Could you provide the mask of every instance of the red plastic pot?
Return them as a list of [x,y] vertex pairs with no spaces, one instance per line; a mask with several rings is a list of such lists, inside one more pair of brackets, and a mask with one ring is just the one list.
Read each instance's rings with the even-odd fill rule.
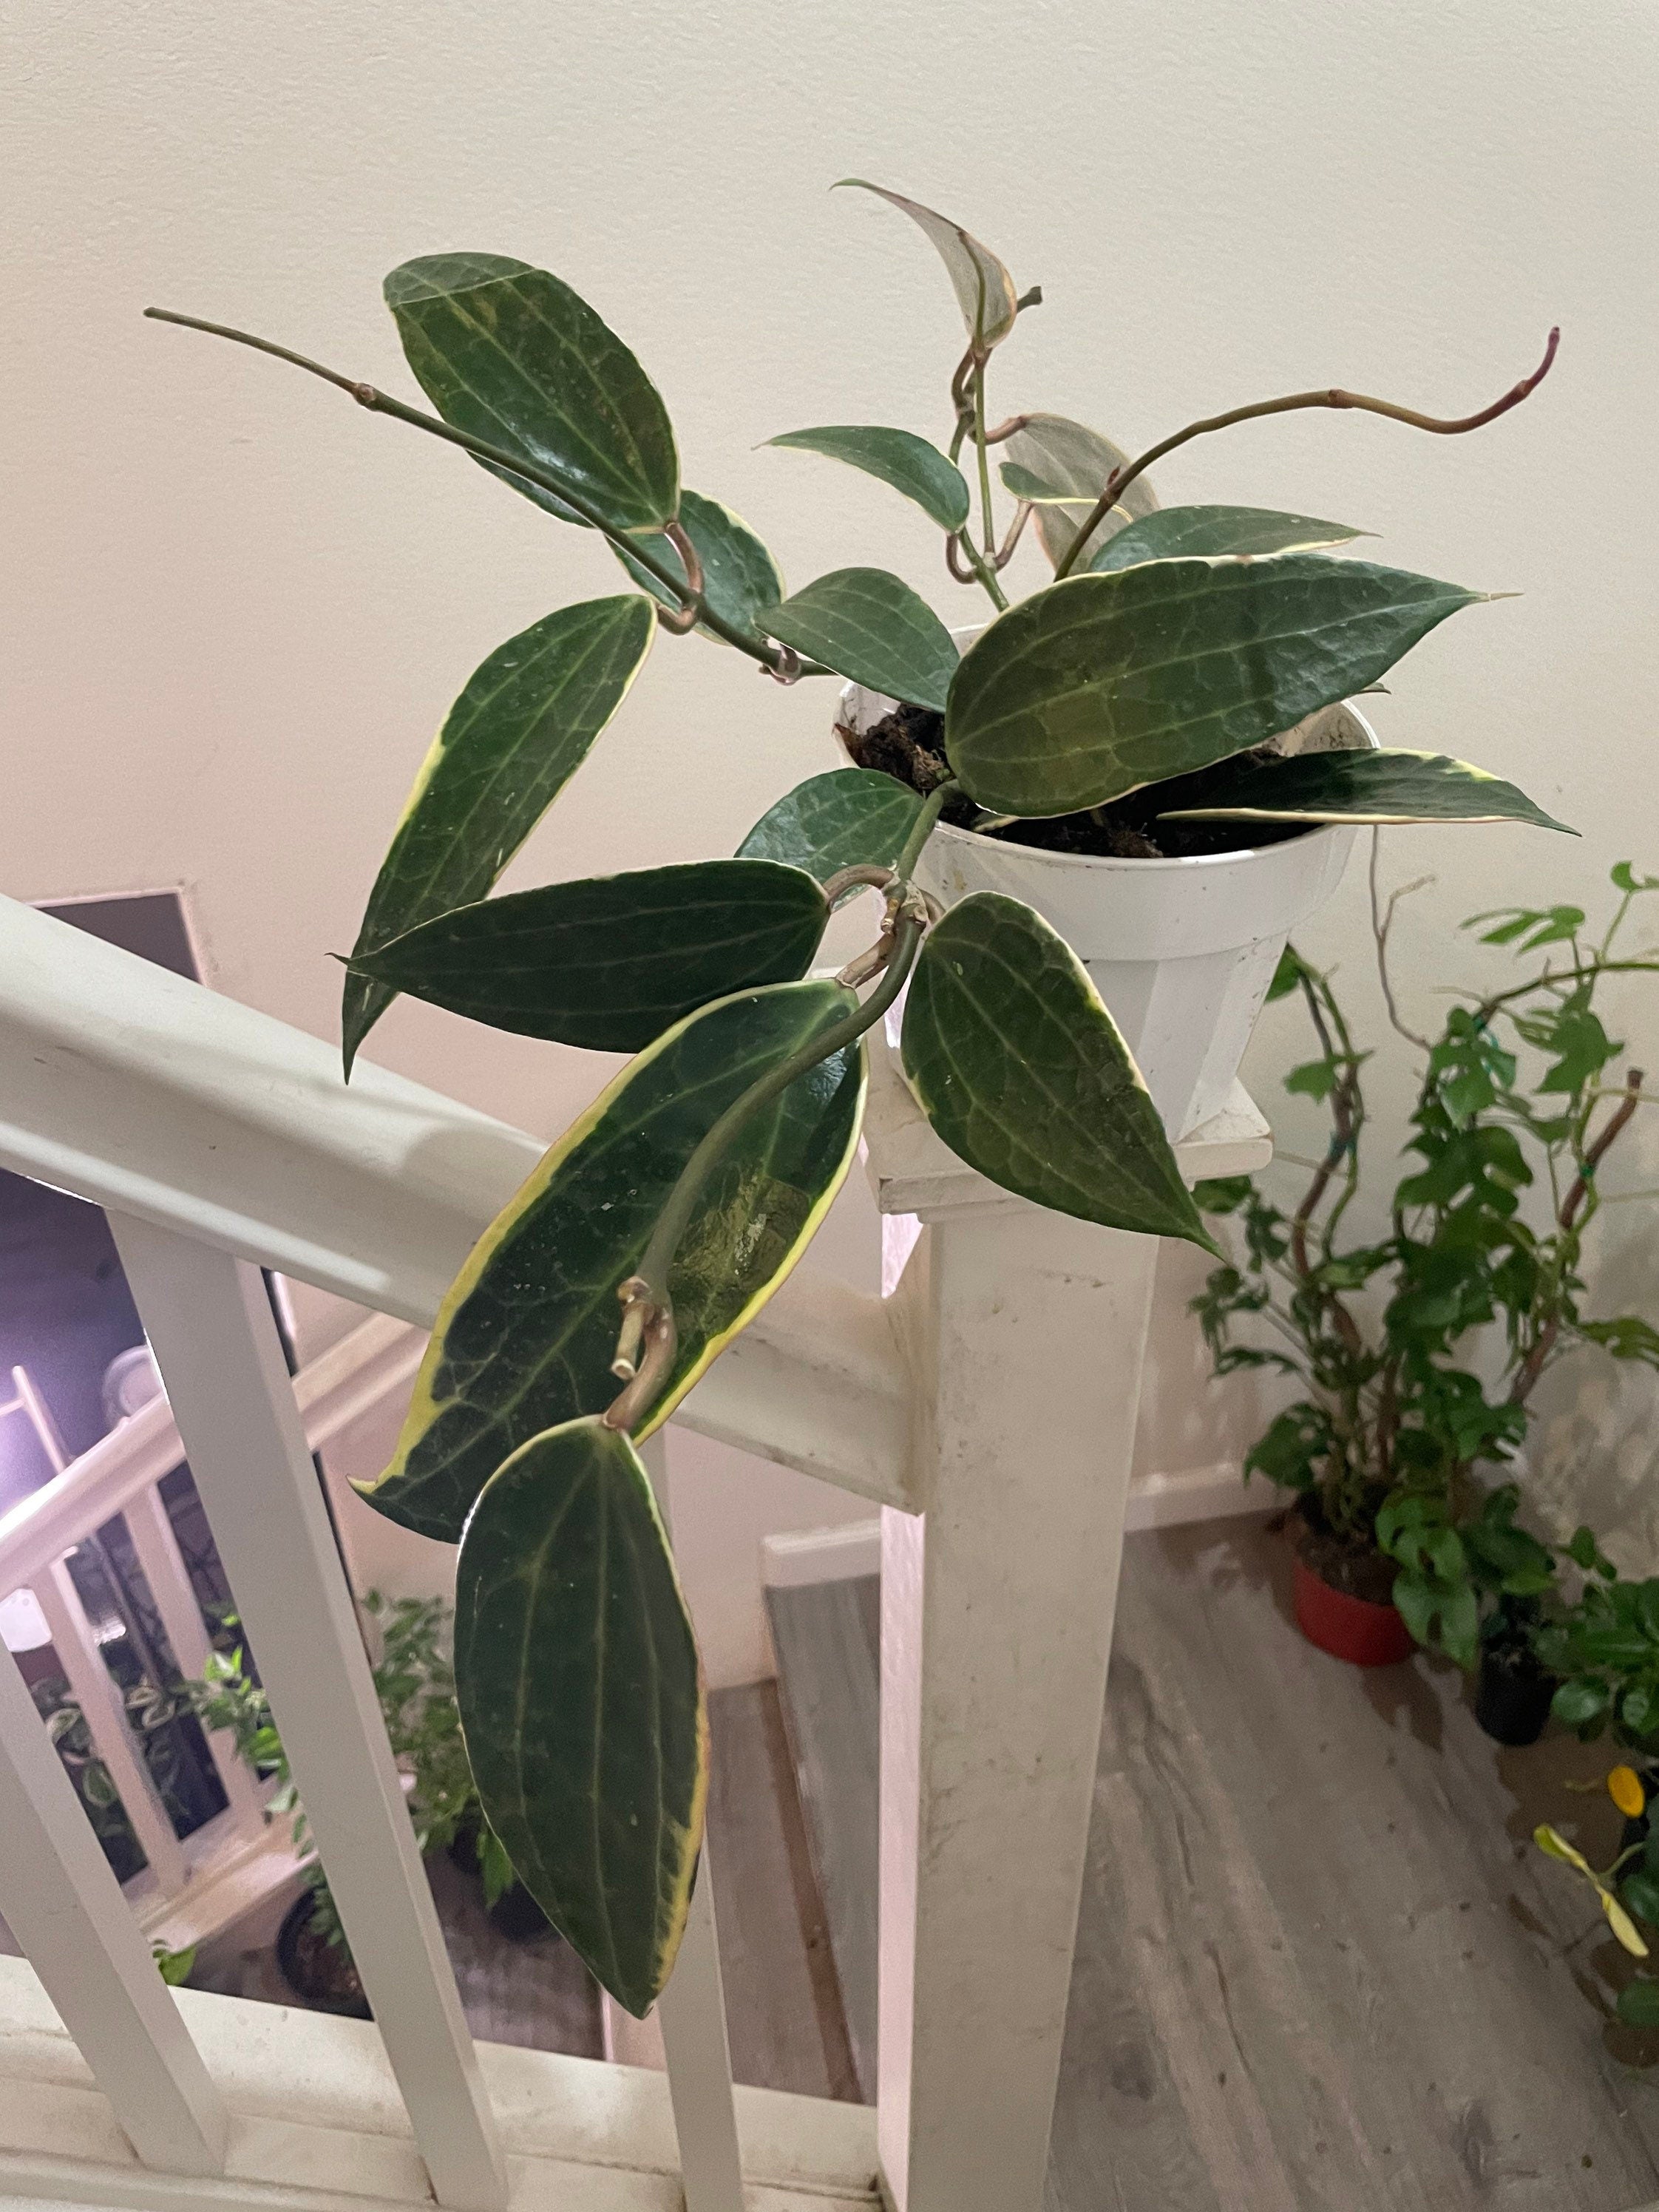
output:
[[1327,1584],[1298,1558],[1294,1562],[1294,1601],[1297,1622],[1309,1640],[1324,1652],[1361,1667],[1395,1664],[1409,1657],[1415,1648],[1413,1640],[1396,1607],[1352,1596]]

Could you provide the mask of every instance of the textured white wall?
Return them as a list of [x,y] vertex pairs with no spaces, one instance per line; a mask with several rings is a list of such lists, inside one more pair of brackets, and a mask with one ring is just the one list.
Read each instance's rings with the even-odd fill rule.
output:
[[[1565,331],[1557,374],[1532,404],[1481,438],[1441,442],[1366,418],[1297,416],[1194,447],[1164,471],[1164,497],[1279,504],[1370,526],[1383,558],[1525,598],[1463,614],[1414,654],[1376,714],[1387,740],[1468,751],[1582,827],[1583,843],[1475,828],[1394,836],[1390,870],[1441,872],[1401,933],[1408,995],[1448,979],[1447,922],[1516,894],[1581,895],[1625,854],[1659,863],[1648,654],[1659,530],[1654,435],[1656,15],[1646,0],[1282,0],[729,1],[723,8],[294,0],[283,7],[15,0],[6,25],[5,208],[7,757],[0,888],[22,896],[185,883],[221,989],[332,1036],[337,971],[390,826],[437,718],[484,652],[555,604],[616,587],[617,570],[592,538],[558,528],[455,457],[275,365],[137,319],[149,301],[246,323],[398,389],[407,387],[378,280],[410,253],[468,246],[545,261],[595,301],[659,378],[678,425],[688,478],[749,515],[799,583],[828,566],[877,561],[953,606],[927,527],[883,489],[806,457],[754,449],[771,432],[823,420],[886,420],[939,434],[959,331],[944,277],[897,216],[826,185],[852,170],[932,199],[979,229],[1048,300],[998,359],[994,403],[1073,411],[1133,444],[1236,400],[1332,380],[1450,410],[1481,404],[1533,363],[1552,320]],[[510,880],[726,851],[773,794],[823,763],[824,688],[782,694],[732,654],[663,638],[625,710]],[[605,1072],[593,1057],[495,1037],[404,1004],[374,1042],[386,1060],[550,1133]],[[1152,1461],[1213,1458],[1230,1416],[1166,1389],[1171,1429],[1144,1444]],[[1357,872],[1310,948],[1342,960],[1373,1028]],[[1275,1020],[1251,1062],[1265,1091],[1291,1042]],[[855,1223],[837,1264],[862,1265]]]

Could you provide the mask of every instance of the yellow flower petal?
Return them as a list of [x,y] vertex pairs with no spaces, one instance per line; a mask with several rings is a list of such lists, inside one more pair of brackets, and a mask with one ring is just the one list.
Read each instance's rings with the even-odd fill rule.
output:
[[1646,1807],[1646,1793],[1641,1779],[1631,1766],[1622,1764],[1611,1770],[1606,1778],[1607,1790],[1618,1809],[1630,1819],[1640,1818]]

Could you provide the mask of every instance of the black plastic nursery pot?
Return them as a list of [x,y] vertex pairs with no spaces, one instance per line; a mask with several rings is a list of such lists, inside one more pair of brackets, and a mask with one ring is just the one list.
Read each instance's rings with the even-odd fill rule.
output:
[[308,2008],[364,2021],[374,2017],[349,1951],[329,1942],[313,1923],[317,1901],[313,1892],[307,1887],[289,1909],[278,1930],[275,1948],[279,1970],[290,1988]]
[[515,1881],[488,1910],[488,1917],[497,1933],[514,1942],[526,1942],[558,1933],[528,1889],[520,1882]]
[[1545,1729],[1558,1681],[1544,1670],[1531,1650],[1524,1645],[1491,1642],[1481,1651],[1474,1710],[1479,1724],[1490,1738],[1508,1747],[1522,1747],[1536,1742]]

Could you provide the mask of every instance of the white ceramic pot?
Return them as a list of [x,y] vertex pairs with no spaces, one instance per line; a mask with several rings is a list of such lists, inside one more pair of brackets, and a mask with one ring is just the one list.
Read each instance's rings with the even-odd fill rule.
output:
[[[917,879],[946,907],[975,891],[996,890],[1032,905],[1082,958],[1134,1055],[1168,1131],[1177,1139],[1200,1127],[1224,1106],[1287,937],[1333,896],[1358,833],[1349,827],[1325,827],[1272,845],[1211,856],[1161,860],[1105,858],[1044,851],[939,825],[918,865]],[[1374,748],[1378,741],[1363,715],[1346,702],[1316,714],[1286,736],[1287,750]],[[891,700],[850,684],[841,694],[841,720],[856,732],[867,728],[891,709]]]

